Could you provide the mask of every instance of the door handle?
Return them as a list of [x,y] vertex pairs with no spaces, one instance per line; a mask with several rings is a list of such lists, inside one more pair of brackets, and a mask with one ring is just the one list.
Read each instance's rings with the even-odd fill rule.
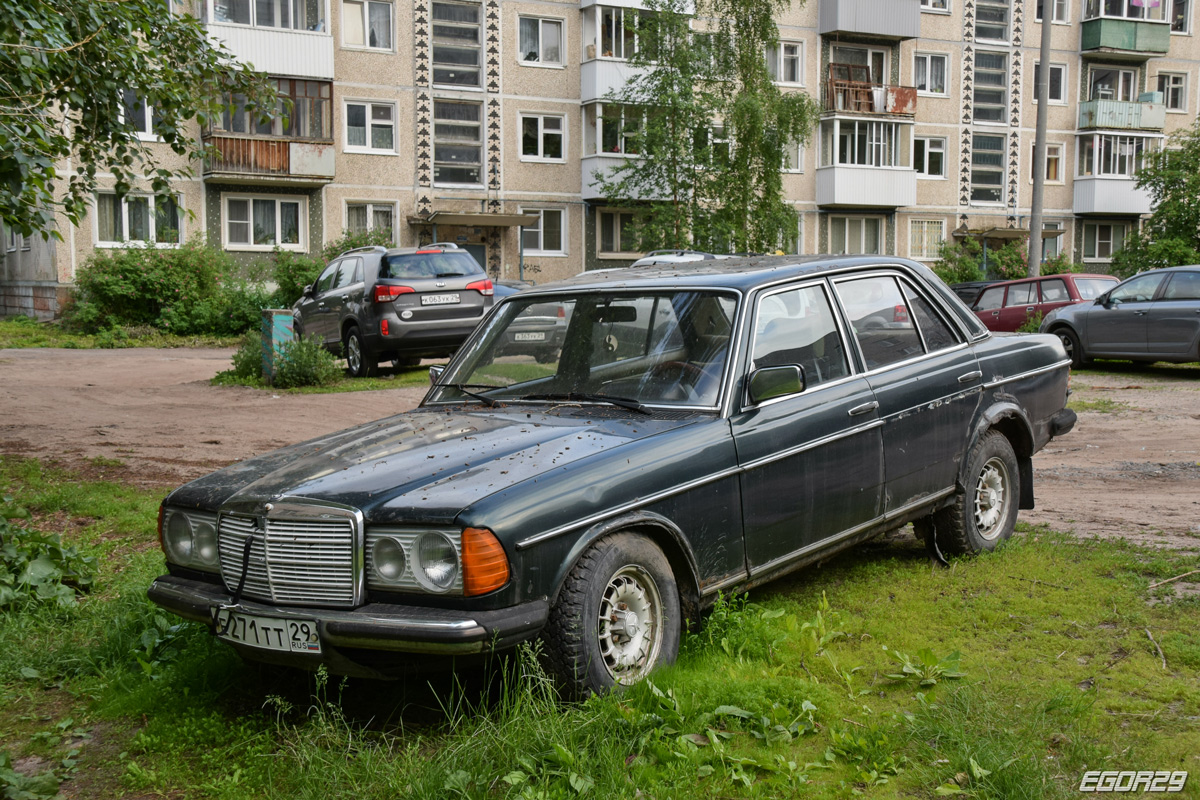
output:
[[876,401],[872,401],[852,408],[848,412],[850,416],[856,416],[868,413],[879,408],[879,403]]
[[1030,306],[1026,308],[1027,313],[1035,311],[1035,306]]
[[1144,310],[1138,310],[1134,312],[1135,315],[1142,316],[1146,315],[1148,312]]
[[1000,311],[998,310],[996,310],[992,312],[992,314],[994,317],[998,317],[1000,315]]
[[958,382],[963,384],[971,382],[982,377],[982,372],[977,370],[962,375],[957,378]]

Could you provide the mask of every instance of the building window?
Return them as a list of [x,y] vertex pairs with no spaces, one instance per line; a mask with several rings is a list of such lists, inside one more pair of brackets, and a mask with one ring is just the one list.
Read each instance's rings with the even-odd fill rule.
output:
[[822,145],[822,166],[845,165],[880,167],[908,167],[901,160],[900,141],[901,135],[898,123],[876,121],[840,119],[824,120],[821,125]]
[[1168,4],[1160,0],[1085,0],[1084,20],[1103,17],[1110,17],[1161,21],[1165,21],[1165,14],[1164,7]]
[[276,111],[268,116],[246,108],[243,96],[225,96],[223,113],[212,125],[213,132],[270,136],[327,141],[332,141],[332,86],[329,82],[292,79],[270,79],[280,96]]
[[563,231],[564,213],[563,209],[535,209],[521,208],[520,213],[527,215],[538,215],[537,225],[521,227],[522,245],[525,254],[542,255],[565,255],[565,248]]
[[1136,74],[1133,70],[1104,67],[1092,67],[1089,76],[1089,100],[1113,100],[1131,103],[1134,99]]
[[[1052,4],[1052,23],[1067,23],[1069,20],[1069,4],[1068,0],[1049,0]],[[1042,22],[1044,11],[1044,4],[1048,0],[1037,0],[1036,7],[1036,22]]]
[[949,0],[920,0],[921,10],[949,12]]
[[694,151],[697,163],[707,166],[728,164],[730,159],[730,147],[728,133],[724,123],[715,123],[709,126],[698,127],[693,134]]
[[1003,122],[1006,116],[1007,92],[1009,84],[1007,54],[981,51],[975,55],[975,81],[973,111],[974,121],[995,122]]
[[204,6],[206,21],[210,20],[221,23],[247,25],[303,31],[325,32],[325,0],[207,0]]
[[1191,0],[1173,0],[1170,18],[1172,32],[1177,33],[1190,33]]
[[562,43],[562,21],[532,17],[519,17],[519,56],[522,63],[559,66],[563,64]]
[[785,146],[783,166],[783,171],[791,173],[804,173],[804,147],[799,141],[790,141]]
[[442,100],[434,100],[434,181],[441,183],[478,185],[482,183],[482,105],[477,103]]
[[395,153],[395,106],[389,103],[346,102],[345,107],[346,129],[345,148],[346,152]]
[[346,230],[357,233],[374,230],[381,230],[394,231],[395,207],[392,203],[352,203],[347,203]]
[[910,223],[910,239],[909,258],[921,260],[933,260],[939,257],[940,247],[945,237],[945,219],[928,220],[912,219]]
[[768,71],[773,82],[799,85],[804,83],[803,43],[798,41],[780,41],[777,46],[768,47],[766,55]]
[[640,152],[639,142],[643,115],[639,109],[612,104],[601,106],[598,125],[599,129],[600,152],[635,155]]
[[179,246],[182,231],[180,209],[175,198],[128,195],[122,198],[113,193],[98,193],[95,197],[96,223],[96,241],[98,246],[121,246],[132,244],[163,246]]
[[433,83],[442,85],[478,87],[482,86],[480,74],[482,37],[481,7],[478,3],[433,2]]
[[1128,225],[1124,223],[1084,223],[1083,228],[1083,257],[1085,261],[1109,261],[1113,254],[1121,250],[1128,230]]
[[[1049,73],[1048,99],[1050,103],[1061,104],[1066,104],[1067,70],[1066,65],[1050,63]],[[1035,61],[1034,70],[1034,102],[1037,103],[1037,86],[1041,79],[1041,64]]]
[[306,227],[305,202],[303,198],[280,196],[236,196],[226,195],[224,199],[225,211],[225,244],[230,249],[248,249],[269,250],[275,247],[292,250],[303,250]]
[[1059,222],[1045,222],[1043,226],[1044,231],[1060,231],[1059,235],[1048,237],[1043,237],[1043,246],[1042,259],[1044,261],[1058,257],[1061,253],[1063,223]]
[[[1059,184],[1064,182],[1062,166],[1063,148],[1062,143],[1046,143],[1046,161],[1045,182]],[[1036,145],[1031,151],[1031,165],[1035,165],[1031,170],[1031,183],[1036,167]]]
[[1157,77],[1157,91],[1161,92],[1167,109],[1174,111],[1187,111],[1186,80],[1188,76],[1184,73],[1160,73]]
[[7,252],[13,252],[17,251],[21,237],[14,228],[9,228],[8,233],[8,237]]
[[916,88],[919,93],[944,97],[947,93],[946,81],[948,58],[947,54],[916,53],[914,69]]
[[1158,139],[1133,136],[1125,136],[1108,134],[1081,135],[1079,145],[1079,177],[1111,177],[1134,178],[1144,164],[1147,155],[1157,150]]
[[975,34],[976,39],[1000,41],[1008,41],[1009,35],[1009,25],[1011,0],[978,0],[976,5]]
[[646,29],[653,24],[654,16],[650,11],[598,6],[599,12],[600,44],[600,55],[606,58],[629,59],[639,50],[639,31]]
[[521,160],[552,161],[562,162],[565,158],[565,131],[564,116],[521,115]]
[[122,107],[121,116],[123,121],[130,125],[137,134],[139,139],[157,139],[154,129],[160,121],[159,114],[148,105],[145,99],[141,97],[133,90],[125,90],[122,95]]
[[391,50],[393,45],[392,3],[375,0],[342,0],[342,19],[343,41],[346,46]]
[[832,254],[881,254],[883,235],[883,219],[876,217],[846,217],[836,216],[830,218],[830,248]]
[[634,216],[631,212],[598,211],[599,224],[598,241],[600,254],[636,253],[637,242],[634,232]]
[[945,178],[945,154],[946,140],[942,138],[936,138],[916,137],[914,141],[914,167],[917,173],[929,178]]
[[973,138],[971,181],[971,202],[976,203],[1003,204],[1003,190],[1006,137],[975,134]]

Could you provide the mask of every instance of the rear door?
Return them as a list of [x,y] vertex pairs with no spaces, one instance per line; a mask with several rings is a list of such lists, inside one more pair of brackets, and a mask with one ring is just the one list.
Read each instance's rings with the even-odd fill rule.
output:
[[1004,303],[1006,286],[996,286],[984,290],[980,294],[972,308],[978,317],[989,330],[999,331],[1000,317]]
[[348,257],[342,259],[333,285],[326,295],[326,302],[333,334],[340,338],[342,322],[346,317],[350,306],[354,305],[352,296],[355,291],[361,295],[362,289],[362,257]]
[[1133,278],[1119,285],[1108,294],[1106,304],[1092,304],[1087,313],[1084,347],[1088,354],[1142,356],[1147,353],[1148,329],[1148,315],[1157,291],[1163,280],[1163,273],[1151,273]]
[[807,383],[805,391],[746,406],[732,418],[732,428],[742,471],[740,478],[746,550],[751,573],[765,571],[819,547],[831,537],[871,521],[879,515],[882,483],[882,440],[874,395],[866,379],[853,373],[846,340],[834,310],[828,286],[823,280],[779,289],[757,299],[756,319],[770,315],[771,319],[756,325],[751,354],[751,369],[797,363],[804,371]]
[[1035,312],[1039,301],[1037,283],[1032,280],[1009,284],[1005,303],[1000,312],[998,324],[995,330],[1013,332],[1022,326]]
[[1200,359],[1200,277],[1200,271],[1180,271],[1172,273],[1159,298],[1151,306],[1147,315],[1148,353],[1172,357],[1189,354],[1196,359]]
[[1044,278],[1039,283],[1041,299],[1036,308],[1036,313],[1040,313],[1043,318],[1055,309],[1073,302],[1066,280],[1060,277]]

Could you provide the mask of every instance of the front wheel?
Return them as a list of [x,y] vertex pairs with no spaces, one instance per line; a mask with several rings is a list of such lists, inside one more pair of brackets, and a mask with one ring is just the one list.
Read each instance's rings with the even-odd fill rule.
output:
[[374,356],[365,346],[359,328],[353,325],[346,330],[344,342],[345,355],[349,374],[354,377],[369,377],[375,375],[378,370],[378,364]]
[[1076,334],[1071,329],[1063,327],[1054,331],[1062,343],[1067,356],[1071,359],[1071,369],[1080,369],[1084,367],[1086,360],[1081,342]]
[[992,430],[983,435],[969,453],[965,492],[955,495],[953,503],[935,514],[933,524],[937,548],[944,553],[954,555],[972,555],[992,550],[1010,537],[1015,526],[1018,510],[1020,475],[1016,456],[1007,438],[998,431]]
[[542,636],[548,664],[567,696],[584,697],[637,682],[657,666],[672,663],[678,654],[681,632],[680,600],[676,580],[662,551],[646,537],[628,532],[603,538],[586,551],[569,574],[561,590]]

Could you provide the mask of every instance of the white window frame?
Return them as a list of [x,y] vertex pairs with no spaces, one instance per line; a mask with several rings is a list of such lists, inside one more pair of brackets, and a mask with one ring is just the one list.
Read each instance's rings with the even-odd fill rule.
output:
[[16,252],[18,248],[20,236],[14,228],[8,228],[8,235],[7,252]]
[[[1061,142],[1046,142],[1047,156],[1047,167],[1052,155],[1055,151],[1059,163],[1058,176],[1058,180],[1052,180],[1047,176],[1045,180],[1045,185],[1061,185],[1065,184],[1065,145]],[[1031,166],[1029,182],[1034,183],[1036,164],[1034,163],[1035,145],[1031,144],[1031,160],[1030,162]]]
[[927,13],[950,14],[952,11],[950,0],[920,0],[920,12]]
[[[1060,83],[1062,93],[1062,97],[1058,99],[1049,96],[1049,85],[1048,88],[1048,101],[1050,105],[1067,105],[1069,98],[1069,68],[1067,64],[1056,62],[1050,62],[1050,72],[1053,73],[1056,69],[1061,70],[1062,76]],[[1037,96],[1037,73],[1041,67],[1040,61],[1035,59],[1034,64],[1033,103],[1036,105],[1038,101]]]
[[[983,50],[975,50],[975,63],[972,65],[975,73],[975,84],[973,90],[976,94],[972,104],[972,122],[976,124],[1004,126],[1008,126],[1008,109],[1011,89],[1012,61],[1018,54],[1005,51]],[[978,60],[979,55],[992,55],[1004,57],[1004,77],[1000,88],[989,84],[980,85],[979,76],[981,71],[991,71],[981,67]],[[1001,111],[1000,119],[996,120],[980,118],[976,113],[976,109],[981,105],[977,100],[977,94],[981,89],[985,91],[1003,91],[1003,100],[998,104],[984,104],[990,108],[999,107]]]
[[[479,187],[485,185],[486,162],[484,156],[484,129],[485,121],[483,104],[475,100],[462,100],[450,97],[435,97],[433,101],[434,109],[433,113],[434,133],[434,157],[433,161],[435,173],[434,186],[469,187]],[[478,109],[478,121],[446,120],[449,124],[464,126],[469,125],[479,128],[479,137],[477,142],[468,143],[455,140],[445,140],[446,145],[459,146],[469,146],[478,148],[479,156],[478,168],[479,172],[479,181],[472,183],[468,183],[440,180],[436,176],[436,172],[439,165],[437,158],[438,141],[436,129],[438,124],[437,109],[439,102],[454,105],[469,105]]]
[[[788,174],[804,174],[805,147],[800,141],[790,141],[785,145],[786,151],[782,171]],[[795,166],[789,167],[788,164],[790,160]]]
[[[154,116],[154,108],[150,106],[146,98],[137,96],[143,107],[147,128],[146,130],[136,130],[136,136],[140,141],[149,142],[159,142],[163,141],[161,137],[153,132]],[[125,123],[124,108],[124,98],[122,97],[121,107],[118,113],[118,119],[121,123]]]
[[[613,208],[596,208],[596,245],[598,257],[602,259],[627,259],[638,256],[640,251],[634,250],[620,249],[609,251],[602,250],[602,243],[603,237],[601,228],[604,214],[618,215],[617,230],[613,233],[619,238],[620,232],[619,216],[623,215],[634,216],[632,211]],[[618,242],[622,247],[627,244],[631,245],[635,243]]]
[[[363,100],[346,98],[342,102],[343,110],[343,152],[350,153],[385,155],[397,155],[398,126],[397,121],[397,103],[388,101]],[[376,125],[372,115],[376,107],[391,109],[392,146],[390,149],[376,148],[371,145],[372,137],[372,128]],[[349,107],[353,106],[364,106],[365,112],[366,138],[367,145],[351,145],[349,135]]]
[[[1042,257],[1042,263],[1045,263],[1048,258],[1053,258],[1057,257],[1063,253],[1063,241],[1065,230],[1065,226],[1062,220],[1053,220],[1043,222],[1043,231],[1055,230],[1059,232],[1057,236],[1053,237],[1047,237],[1043,236]],[[1050,242],[1053,242],[1054,253],[1051,255],[1046,255]]]
[[[1123,66],[1106,64],[1089,64],[1088,69],[1086,88],[1088,101],[1099,99],[1114,100],[1125,102],[1135,102],[1138,95],[1138,70]],[[1094,89],[1094,73],[1099,70],[1109,70],[1117,72],[1118,78],[1116,89],[1117,96],[1109,98],[1096,98],[1092,96]],[[1129,100],[1121,100],[1120,96],[1123,88],[1128,88],[1128,94]]]
[[1168,92],[1163,92],[1164,96],[1163,101],[1167,113],[1182,114],[1187,114],[1189,106],[1188,90],[1189,78],[1189,73],[1185,72],[1164,71],[1156,74],[1154,86],[1158,87],[1158,79],[1163,77],[1176,78],[1182,78],[1182,86],[1180,90],[1180,96],[1183,102],[1183,108],[1174,108],[1167,102]]
[[[1126,221],[1097,221],[1097,222],[1083,222],[1083,243],[1081,255],[1083,261],[1087,263],[1107,263],[1111,261],[1113,254],[1123,249],[1124,242],[1136,228],[1136,225]],[[1106,226],[1110,228],[1108,241],[1109,247],[1109,255],[1105,257],[1094,254],[1099,252],[1100,237],[1099,239],[1100,228]],[[1121,241],[1121,248],[1113,249],[1114,239],[1111,228],[1117,224],[1124,228]],[[1095,237],[1092,248],[1094,255],[1087,256],[1089,231]]]
[[1132,4],[1132,0],[1123,0],[1124,13],[1120,15],[1109,15],[1105,13],[1106,0],[1084,0],[1083,21],[1094,19],[1106,18],[1113,19],[1131,19],[1140,21],[1170,23],[1165,14],[1167,3],[1163,2],[1157,7],[1159,16],[1155,18],[1131,13],[1130,8],[1141,8]]
[[[1109,132],[1082,133],[1076,137],[1076,179],[1101,178],[1135,181],[1138,161],[1134,140],[1141,140],[1141,163],[1144,167],[1161,149],[1163,142],[1163,136],[1144,135]],[[1122,158],[1126,158],[1126,168],[1123,172],[1113,171],[1102,171],[1105,161],[1117,162]],[[1083,168],[1088,152],[1088,140],[1092,141],[1091,154],[1093,160],[1091,172],[1086,174]],[[1119,151],[1133,148],[1134,153],[1123,153]]]
[[[1051,23],[1057,25],[1066,25],[1070,24],[1070,0],[1041,0],[1052,5],[1052,14]],[[1033,0],[1034,4],[1034,8],[1035,22],[1041,23],[1042,17],[1038,14],[1037,7],[1038,0]],[[1059,17],[1060,9],[1062,14],[1061,18]]]
[[[133,240],[113,241],[101,239],[99,227],[99,213],[94,208],[92,230],[94,246],[98,248],[132,248],[145,247],[159,249],[178,249],[187,236],[184,227],[186,218],[180,196],[174,196],[178,218],[178,242],[156,242],[157,233],[156,229],[157,221],[156,205],[157,197],[153,194],[142,192],[131,192],[121,199],[122,231],[129,233],[129,200],[134,199],[146,199],[148,212],[148,240]],[[116,192],[105,190],[97,190],[93,197],[93,206],[99,196],[115,196]],[[29,250],[28,237],[23,237],[21,250]],[[10,237],[15,234],[10,230]]]
[[[1009,43],[1011,40],[1014,22],[1014,15],[1013,0],[977,0],[975,10],[974,32],[976,40],[988,42],[1005,43]],[[979,36],[979,13],[984,2],[991,4],[1005,3],[1007,10],[1006,35],[1003,39],[992,39]]]
[[943,73],[944,91],[936,92],[927,89],[923,90],[917,87],[919,96],[940,97],[949,97],[951,76],[950,71],[950,59],[949,54],[936,52],[918,52],[914,54],[913,71],[913,84],[917,85],[917,62],[924,60],[926,64],[926,78],[927,84],[932,73],[932,60],[939,59],[944,60]]
[[[263,25],[258,25],[257,12],[257,3],[253,1],[249,2],[250,22],[244,23],[226,20],[217,20],[215,14],[216,0],[203,0],[205,20],[218,25],[228,25],[240,27],[250,27],[268,30],[278,30],[309,35],[315,35],[330,36],[329,27],[330,11],[329,4],[323,0],[320,4],[324,15],[318,29],[312,29]],[[177,4],[168,2],[168,7],[175,13]],[[289,0],[276,0],[282,4],[287,4]],[[184,13],[181,8],[180,13]]]
[[[567,62],[567,24],[564,18],[525,14],[520,14],[518,18],[516,58],[521,66],[557,69],[564,69]],[[526,61],[520,51],[520,25],[522,20],[536,20],[538,24],[538,61]],[[543,50],[543,27],[546,22],[559,25],[560,43],[559,61],[555,62],[544,61]]]
[[[567,117],[561,114],[534,112],[520,112],[518,122],[519,152],[521,161],[537,163],[563,163],[567,160],[568,146]],[[560,127],[557,133],[561,138],[561,157],[556,158],[545,156],[545,137],[547,133],[544,121],[548,119],[555,119],[559,120]],[[534,155],[529,155],[524,152],[524,125],[526,119],[536,119],[538,123],[538,153]],[[554,136],[554,131],[550,130],[549,134]]]
[[387,209],[391,211],[392,217],[392,239],[395,244],[399,229],[398,214],[398,205],[394,202],[381,202],[374,200],[360,200],[348,199],[343,202],[343,231],[349,231],[349,211],[351,206],[365,206],[367,210],[367,231],[375,230],[374,214],[377,209]]
[[[223,193],[221,197],[221,239],[223,249],[230,251],[246,251],[269,252],[278,247],[282,250],[307,252],[308,234],[308,199],[300,195],[283,195],[240,193]],[[267,200],[274,201],[276,208],[275,218],[276,222],[275,243],[267,244],[253,244],[253,204],[256,200],[260,201]],[[251,243],[229,242],[229,204],[230,200],[243,200],[248,201],[249,218],[247,222],[251,227],[250,233]],[[279,208],[280,202],[295,202],[299,203],[298,218],[298,243],[280,243],[282,218]]]
[[[388,53],[396,53],[396,42],[397,36],[395,3],[390,0],[340,0],[342,40],[341,44],[342,48],[373,52]],[[370,45],[370,18],[369,7],[376,4],[389,6],[389,17],[390,43],[388,47],[374,46]],[[347,17],[344,11],[347,1],[363,6],[362,21],[363,19],[362,44],[351,43],[346,40],[346,33],[349,27],[345,24]]]
[[[886,255],[886,235],[886,218],[877,215],[835,214],[829,216],[829,253],[834,254],[851,254],[847,245],[850,234],[850,220],[858,220],[864,222],[860,227],[860,250],[855,254],[870,255]],[[865,236],[866,224],[867,220],[877,220],[879,225],[878,234],[879,253],[867,253],[865,249]],[[833,241],[834,219],[845,220],[846,241],[842,243],[843,250],[838,250]]]
[[[767,49],[768,70],[773,73],[772,81],[777,85],[790,86],[806,86],[806,49],[804,40],[788,40],[780,39],[776,45]],[[784,78],[785,72],[784,67],[787,60],[793,57],[797,60],[798,81],[789,81]],[[785,55],[785,48],[794,47],[798,50],[794,57]]]
[[[524,233],[537,231],[539,247],[535,249],[523,248],[524,255],[533,255],[541,257],[565,257],[569,255],[568,248],[568,233],[567,229],[568,217],[567,209],[563,207],[530,207],[520,206],[518,212],[525,215],[536,214],[539,219],[537,227],[533,228],[522,227],[520,234],[524,243]],[[544,234],[545,230],[544,221],[546,212],[556,213],[560,214],[560,248],[556,250],[544,248]]]
[[[974,180],[977,168],[974,162],[974,155],[978,150],[973,143],[969,182],[971,194],[969,202],[972,205],[995,207],[1004,207],[1007,197],[1007,188],[1004,177],[1006,169],[1003,162],[1003,156],[1007,151],[1008,143],[1008,133],[975,133],[974,138],[983,136],[990,138],[997,138],[1002,140],[1000,150],[991,150],[985,152],[999,152],[1002,156],[1002,164],[998,167],[989,165],[982,167],[980,171],[986,173],[998,173],[1001,177],[1000,183],[994,185],[999,189],[999,200],[977,200],[974,196],[976,184]],[[979,187],[988,188],[993,185],[980,183]]]
[[[933,136],[920,135],[914,136],[913,145],[913,167],[917,174],[917,178],[923,180],[946,180],[948,167],[947,150],[948,138],[941,136]],[[931,148],[929,142],[941,142],[940,152],[942,153],[942,174],[932,174],[927,171],[923,171],[927,166],[931,150],[936,151],[936,148]],[[916,160],[916,140],[922,140],[926,142],[924,149],[924,163],[917,165]]]
[[935,261],[940,257],[936,248],[931,253],[924,246],[928,244],[928,230],[923,231],[920,240],[923,246],[923,251],[914,249],[913,245],[918,228],[926,229],[930,226],[935,225],[940,229],[939,245],[945,241],[946,233],[946,218],[909,218],[909,258],[922,261]]

